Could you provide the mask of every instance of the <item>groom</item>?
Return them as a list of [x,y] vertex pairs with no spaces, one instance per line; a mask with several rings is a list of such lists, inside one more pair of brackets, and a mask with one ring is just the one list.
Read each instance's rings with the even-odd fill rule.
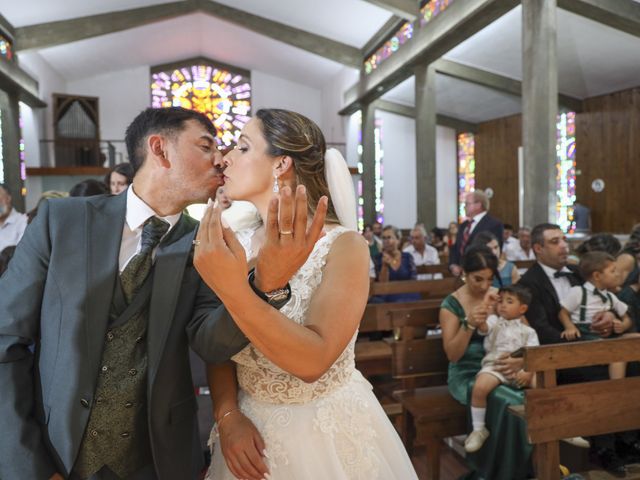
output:
[[[171,480],[196,478],[202,463],[195,412],[197,407],[191,378],[188,355],[189,345],[209,364],[224,361],[248,343],[213,292],[202,281],[192,265],[192,248],[198,223],[181,213],[187,205],[212,198],[222,181],[222,158],[215,145],[215,128],[204,115],[180,108],[146,109],[128,126],[126,139],[129,156],[136,173],[132,187],[120,195],[54,200],[41,206],[35,221],[27,230],[5,275],[0,278],[0,474],[2,480],[92,479]],[[263,259],[259,286],[282,286],[284,277],[301,266],[291,264],[309,253],[316,239],[310,238],[304,247],[272,244],[269,258]],[[276,307],[282,306],[282,292],[277,296],[267,294],[262,296]]]

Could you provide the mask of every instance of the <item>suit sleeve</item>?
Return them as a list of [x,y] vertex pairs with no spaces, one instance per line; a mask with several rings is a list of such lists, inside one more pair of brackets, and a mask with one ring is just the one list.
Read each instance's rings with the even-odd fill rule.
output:
[[235,323],[215,293],[200,279],[193,316],[187,327],[187,333],[191,347],[206,363],[217,364],[228,360],[248,344],[248,340]]
[[34,221],[26,230],[5,273],[0,279],[0,383],[2,389],[0,403],[0,479],[49,479],[56,471],[56,467],[44,443],[40,424],[36,419],[36,374],[32,350],[40,335],[40,313],[51,248],[49,230],[49,206],[47,202],[41,205]]
[[450,250],[449,255],[449,265],[460,265],[460,261],[461,261],[459,253],[459,248],[461,241],[462,237],[462,233],[466,227],[466,223],[464,223],[458,227],[458,231],[456,236],[456,240]]
[[561,332],[550,324],[547,311],[545,309],[542,300],[544,293],[523,278],[519,283],[529,288],[533,294],[533,298],[525,316],[532,328],[536,331],[539,340],[541,344],[566,343],[560,336]]
[[501,250],[503,247],[503,238],[504,226],[502,222],[496,218],[494,226],[491,228],[491,232],[495,235],[498,240]]

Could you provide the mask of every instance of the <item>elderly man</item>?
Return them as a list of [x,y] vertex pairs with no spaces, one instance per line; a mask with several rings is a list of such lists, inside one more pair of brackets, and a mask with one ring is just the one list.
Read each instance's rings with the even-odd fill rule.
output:
[[449,263],[450,269],[454,275],[461,275],[461,270],[460,263],[467,247],[473,243],[473,240],[478,233],[484,231],[489,231],[494,234],[499,241],[502,249],[503,229],[503,222],[488,214],[490,204],[489,199],[485,193],[479,189],[466,195],[465,202],[465,211],[468,219],[459,226],[456,241],[450,252]]
[[514,261],[535,260],[536,258],[535,254],[531,245],[531,230],[527,227],[521,227],[518,232],[518,241],[508,245],[504,250],[507,260]]
[[[410,245],[404,248],[403,251],[411,254],[417,267],[424,265],[436,265],[440,263],[439,255],[435,248],[427,244],[427,235],[423,226],[417,225],[412,230],[410,234]],[[434,277],[430,274],[418,274],[417,279],[420,280],[429,280]]]
[[26,215],[18,212],[13,207],[11,192],[5,184],[0,184],[0,253],[7,247],[17,245],[22,237],[28,223]]

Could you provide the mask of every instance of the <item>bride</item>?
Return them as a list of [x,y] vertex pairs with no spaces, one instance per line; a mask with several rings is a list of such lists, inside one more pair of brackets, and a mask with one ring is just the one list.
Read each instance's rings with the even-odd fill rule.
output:
[[[228,363],[209,367],[208,373],[216,423],[212,433],[213,459],[207,478],[211,480],[268,478],[274,480],[418,479],[409,458],[397,434],[366,381],[354,365],[354,346],[358,327],[369,293],[369,254],[367,244],[356,231],[354,187],[344,159],[336,150],[326,151],[324,136],[316,124],[302,115],[285,110],[263,109],[245,126],[236,148],[225,157],[225,191],[233,199],[253,202],[268,230],[278,228],[282,244],[299,242],[307,227],[307,215],[326,208],[324,233],[302,267],[290,279],[291,298],[279,311],[261,300],[247,282],[248,269],[260,248],[267,248],[265,226],[249,233],[237,232],[241,241],[222,223],[219,209],[208,208],[200,228],[194,264],[207,284],[216,292],[251,343]],[[277,224],[279,196],[281,217],[288,218],[295,212],[292,225]],[[259,282],[259,264],[254,279],[257,290],[267,290]]]

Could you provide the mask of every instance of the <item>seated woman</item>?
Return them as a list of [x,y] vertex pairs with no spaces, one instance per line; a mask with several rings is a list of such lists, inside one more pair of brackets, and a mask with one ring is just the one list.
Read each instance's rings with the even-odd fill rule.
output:
[[[403,280],[417,280],[417,270],[413,258],[411,254],[400,250],[399,245],[401,237],[400,232],[394,227],[390,225],[384,227],[382,235],[382,252],[377,255],[374,259],[377,282],[385,282]],[[370,299],[371,303],[416,301],[421,298],[419,293],[403,293],[375,296]]]
[[[476,326],[485,321],[497,299],[497,291],[491,286],[498,267],[498,259],[488,247],[475,245],[469,248],[462,260],[465,284],[443,300],[440,312],[440,319],[444,349],[449,361],[448,386],[452,395],[460,404],[469,405],[476,376],[481,369],[481,362],[484,355],[483,338],[476,332]],[[466,455],[467,462],[475,472],[470,478],[483,478],[495,480],[516,480],[528,477],[532,447],[527,441],[525,420],[508,413],[508,406],[523,404],[524,392],[501,384],[488,396],[486,419],[487,427],[492,433],[478,452]],[[496,361],[495,366],[507,379],[515,379],[522,366],[522,359],[510,358],[506,353]]]
[[484,231],[479,233],[474,239],[472,245],[480,245],[488,247],[498,259],[498,275],[495,276],[492,283],[492,287],[499,288],[509,286],[518,282],[520,275],[518,270],[512,262],[507,260],[504,256],[497,238],[494,234],[488,231]]
[[443,230],[435,226],[431,231],[431,244],[437,251],[440,257],[444,256],[448,256],[448,245],[446,240],[446,236]]

